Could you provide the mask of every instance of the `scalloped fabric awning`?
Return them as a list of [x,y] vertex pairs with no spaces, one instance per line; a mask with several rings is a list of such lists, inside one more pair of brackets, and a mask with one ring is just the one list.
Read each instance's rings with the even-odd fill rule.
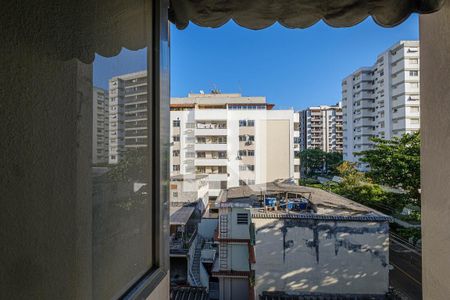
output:
[[305,28],[312,25],[321,19],[329,25],[337,27],[345,27],[354,25],[371,15],[377,23],[383,26],[395,26],[404,20],[412,13],[430,13],[438,10],[445,0],[88,0],[66,1],[55,0],[43,1],[17,1],[9,0],[12,4],[2,6],[0,13],[0,27],[2,31],[0,38],[0,46],[14,48],[19,44],[28,49],[63,60],[76,58],[85,63],[91,63],[97,54],[108,57],[115,56],[124,48],[135,50],[146,47],[151,38],[150,34],[152,1],[163,1],[170,6],[169,19],[180,29],[186,28],[190,22],[204,27],[219,27],[231,20],[244,27],[252,29],[262,29],[277,22],[289,28]]
[[442,5],[445,0],[171,0],[170,20],[180,29],[186,28],[190,22],[203,27],[219,27],[232,20],[242,27],[256,30],[266,28],[277,22],[288,28],[306,28],[321,20],[333,27],[348,27],[359,23],[369,16],[373,18],[375,22],[384,27],[390,27],[400,24],[412,13],[429,13],[437,11]]

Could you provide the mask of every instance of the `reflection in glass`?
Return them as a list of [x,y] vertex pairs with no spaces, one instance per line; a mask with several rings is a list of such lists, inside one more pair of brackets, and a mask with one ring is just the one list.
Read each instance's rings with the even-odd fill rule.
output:
[[118,298],[152,267],[151,200],[148,190],[149,176],[148,150],[147,95],[147,83],[145,71],[133,74],[145,74],[141,76],[120,75],[130,73],[129,67],[130,61],[145,70],[146,66],[145,51],[131,52],[127,51],[117,57],[109,59],[99,57],[94,65],[94,83],[104,88],[94,88],[93,101],[93,144],[92,163],[93,207],[93,299],[109,299]]

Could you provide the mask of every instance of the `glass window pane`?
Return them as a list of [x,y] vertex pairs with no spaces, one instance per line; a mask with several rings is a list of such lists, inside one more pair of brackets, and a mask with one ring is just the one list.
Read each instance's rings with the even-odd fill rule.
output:
[[96,57],[94,64],[94,83],[92,107],[92,176],[93,196],[93,299],[111,299],[120,297],[123,293],[152,267],[152,253],[151,210],[148,189],[149,178],[148,161],[148,133],[152,131],[148,126],[148,98],[146,49],[134,52],[123,50],[118,56],[111,58]]

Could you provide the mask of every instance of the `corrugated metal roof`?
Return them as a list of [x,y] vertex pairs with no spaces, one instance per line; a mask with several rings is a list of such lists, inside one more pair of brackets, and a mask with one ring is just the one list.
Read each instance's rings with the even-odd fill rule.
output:
[[194,207],[189,207],[183,206],[185,207],[171,207],[170,210],[170,225],[185,225],[188,221],[195,209]]

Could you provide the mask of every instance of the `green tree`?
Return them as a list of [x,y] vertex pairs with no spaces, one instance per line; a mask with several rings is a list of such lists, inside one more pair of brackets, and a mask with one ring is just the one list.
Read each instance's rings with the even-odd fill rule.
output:
[[360,160],[369,165],[370,170],[367,174],[373,181],[380,184],[403,189],[408,192],[411,198],[419,200],[420,196],[419,192],[420,186],[420,133],[405,134],[399,138],[397,137],[390,140],[386,140],[379,138],[371,138],[375,144],[374,148],[369,150],[363,151],[357,154],[361,156]]
[[338,173],[337,167],[343,162],[343,158],[342,153],[334,152],[330,152],[325,154],[325,158],[326,168],[327,173],[329,173],[333,175],[337,175]]
[[332,152],[327,153],[320,149],[307,149],[300,152],[300,156],[302,168],[306,174],[308,176],[325,173],[334,175],[338,173],[337,166],[342,163],[342,153]]
[[337,169],[342,180],[339,185],[334,188],[334,192],[357,202],[369,205],[376,202],[381,202],[385,200],[386,194],[379,185],[372,183],[370,179],[366,178],[365,174],[358,171],[355,163],[345,161],[339,165]]
[[322,172],[324,164],[325,158],[325,152],[320,149],[306,149],[300,152],[300,158],[301,166],[307,176],[316,175],[314,174],[320,173]]
[[123,158],[116,164],[111,168],[108,174],[111,179],[118,182],[126,182],[141,181],[145,182],[148,177],[147,169],[148,170],[147,164],[148,162],[148,152],[146,148],[139,148],[135,150],[131,149],[126,151]]

